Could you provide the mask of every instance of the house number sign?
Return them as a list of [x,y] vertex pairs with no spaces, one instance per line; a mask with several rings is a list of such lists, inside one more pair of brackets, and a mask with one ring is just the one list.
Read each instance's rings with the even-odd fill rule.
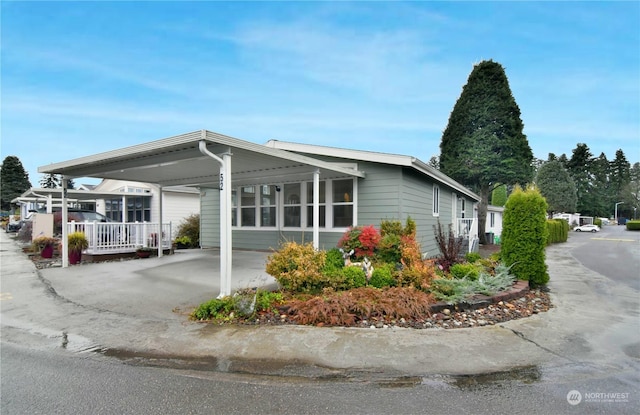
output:
[[219,188],[222,192],[224,185],[224,175],[225,174],[221,173],[220,173],[219,177],[220,176]]

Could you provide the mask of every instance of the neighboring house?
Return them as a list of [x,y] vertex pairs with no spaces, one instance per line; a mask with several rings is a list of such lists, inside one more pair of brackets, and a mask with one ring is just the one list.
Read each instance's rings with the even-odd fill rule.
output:
[[[103,214],[116,222],[159,222],[160,218],[158,196],[160,187],[145,183],[106,179],[96,186],[82,185],[77,189],[68,189],[68,206],[74,208],[93,211]],[[163,216],[163,223],[171,223],[174,232],[182,221],[190,215],[199,213],[200,207],[200,192],[193,187],[175,186],[162,188]],[[20,196],[12,201],[20,206],[21,217],[27,218],[32,211],[44,212],[59,209],[61,205],[61,189],[37,188],[31,188]]]
[[[157,197],[161,189],[155,185],[139,182],[105,179],[92,190],[96,192],[119,192],[122,196],[99,199],[96,204],[96,210],[117,222],[156,222],[160,220],[159,205]],[[187,216],[200,213],[200,192],[197,188],[182,186],[162,187],[163,223],[171,223],[174,231]]]
[[580,213],[558,213],[553,215],[553,219],[563,219],[568,222],[570,226],[579,226],[587,224],[593,224],[594,218],[589,216],[581,216]]
[[[434,233],[434,226],[439,220],[445,231],[451,223],[455,231],[473,238],[478,234],[473,213],[478,196],[460,184],[414,157],[400,155],[335,148],[271,140],[265,146],[310,157],[340,166],[352,168],[366,173],[366,178],[331,175],[319,181],[319,247],[325,249],[335,247],[339,239],[350,226],[372,224],[378,228],[382,220],[406,220],[409,216],[416,222],[418,239],[424,252],[431,256],[439,255]],[[232,227],[234,248],[267,250],[277,248],[282,241],[311,242],[313,222],[313,181],[309,175],[291,175],[274,180],[261,177],[232,187]],[[201,214],[203,222],[213,224],[201,230],[201,243],[203,247],[219,247],[220,234],[216,219],[219,215],[219,193],[216,188],[203,188]]]
[[493,240],[487,240],[488,243],[491,244],[495,242],[501,236],[502,230],[503,215],[504,211],[504,207],[498,206],[488,205],[487,210],[487,214],[485,228],[485,233],[489,233],[493,234]]

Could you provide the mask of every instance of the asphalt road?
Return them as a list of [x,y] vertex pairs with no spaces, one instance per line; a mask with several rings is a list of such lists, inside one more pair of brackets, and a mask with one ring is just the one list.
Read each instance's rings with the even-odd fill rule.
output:
[[[12,263],[2,262],[2,337],[0,341],[0,414],[72,413],[76,414],[125,413],[148,414],[222,413],[237,414],[365,413],[370,414],[458,413],[487,414],[640,413],[640,310],[637,290],[633,289],[637,275],[637,242],[619,241],[629,238],[620,226],[595,234],[571,234],[569,243],[551,248],[555,266],[550,287],[563,293],[554,297],[556,308],[536,318],[523,319],[493,331],[481,330],[496,339],[503,339],[518,347],[518,353],[535,352],[544,355],[545,364],[517,365],[508,370],[469,375],[445,375],[420,369],[421,375],[361,371],[358,376],[315,376],[290,374],[282,376],[251,375],[225,372],[220,367],[195,369],[184,363],[139,356],[118,357],[77,334],[62,335],[61,327],[93,334],[89,338],[113,342],[113,332],[127,335],[125,342],[137,341],[150,347],[177,343],[193,347],[193,339],[214,345],[216,337],[194,325],[174,324],[181,316],[148,315],[144,319],[118,304],[116,312],[103,309],[111,305],[87,306],[52,294],[49,287],[29,272],[12,279]],[[427,357],[435,356],[447,366],[458,364],[475,352],[477,361],[486,359],[492,344],[475,329],[430,333],[418,340]],[[312,336],[338,336],[341,330],[296,330],[290,333],[288,353],[320,338]],[[347,338],[360,337],[360,343],[339,343],[360,348],[359,353],[365,356],[374,349],[376,334],[366,330]],[[229,331],[224,345],[234,348],[251,341],[239,331]],[[392,336],[399,346],[407,346],[406,332],[380,332],[377,336]],[[589,258],[598,256],[596,264],[575,262],[585,253]],[[581,270],[601,266],[602,275]],[[400,363],[414,356],[388,356]],[[273,344],[264,342],[257,346],[268,348]],[[112,300],[124,302],[124,294]],[[438,342],[447,340],[461,347]],[[341,350],[344,355],[351,351],[348,347]],[[140,331],[138,338],[130,331]]]
[[584,266],[605,276],[616,282],[640,291],[640,232],[627,231],[625,226],[604,226],[600,232],[594,233],[571,232],[570,237],[573,242],[578,240],[581,244],[571,251],[573,256],[581,262]]
[[[177,370],[124,364],[96,353],[72,354],[43,343],[38,351],[4,343],[1,350],[2,372],[0,384],[2,392],[0,411],[3,415],[16,414],[309,414],[557,414],[638,413],[638,398],[625,392],[636,379],[627,377],[554,381],[554,374],[536,368],[470,377],[412,377],[351,382],[338,380],[313,380],[297,378],[275,378],[204,371]],[[577,390],[582,400],[577,406],[570,404],[568,391]],[[616,396],[605,398],[594,394],[617,392]]]

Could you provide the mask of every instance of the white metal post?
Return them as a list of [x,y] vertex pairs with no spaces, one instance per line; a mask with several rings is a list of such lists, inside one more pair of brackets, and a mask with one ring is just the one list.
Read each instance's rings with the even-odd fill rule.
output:
[[319,250],[319,224],[320,220],[319,215],[319,200],[320,190],[319,192],[320,183],[319,179],[320,173],[319,168],[314,171],[313,181],[314,185],[313,192],[313,199],[314,197],[313,206],[313,215],[314,219],[313,228],[313,246],[315,250]]
[[66,176],[62,175],[61,178],[62,182],[61,209],[62,238],[62,267],[65,268],[69,266],[68,253],[68,219],[67,196],[67,180]]

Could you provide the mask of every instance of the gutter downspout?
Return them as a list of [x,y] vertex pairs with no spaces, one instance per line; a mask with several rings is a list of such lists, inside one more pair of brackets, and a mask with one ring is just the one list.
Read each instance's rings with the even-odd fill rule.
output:
[[220,195],[220,291],[219,298],[231,295],[232,256],[231,201],[231,152],[227,151],[221,158],[209,151],[206,146],[206,131],[202,129],[201,133],[202,139],[199,143],[199,149],[201,153],[214,159],[220,166],[220,181],[219,185],[221,194]]

